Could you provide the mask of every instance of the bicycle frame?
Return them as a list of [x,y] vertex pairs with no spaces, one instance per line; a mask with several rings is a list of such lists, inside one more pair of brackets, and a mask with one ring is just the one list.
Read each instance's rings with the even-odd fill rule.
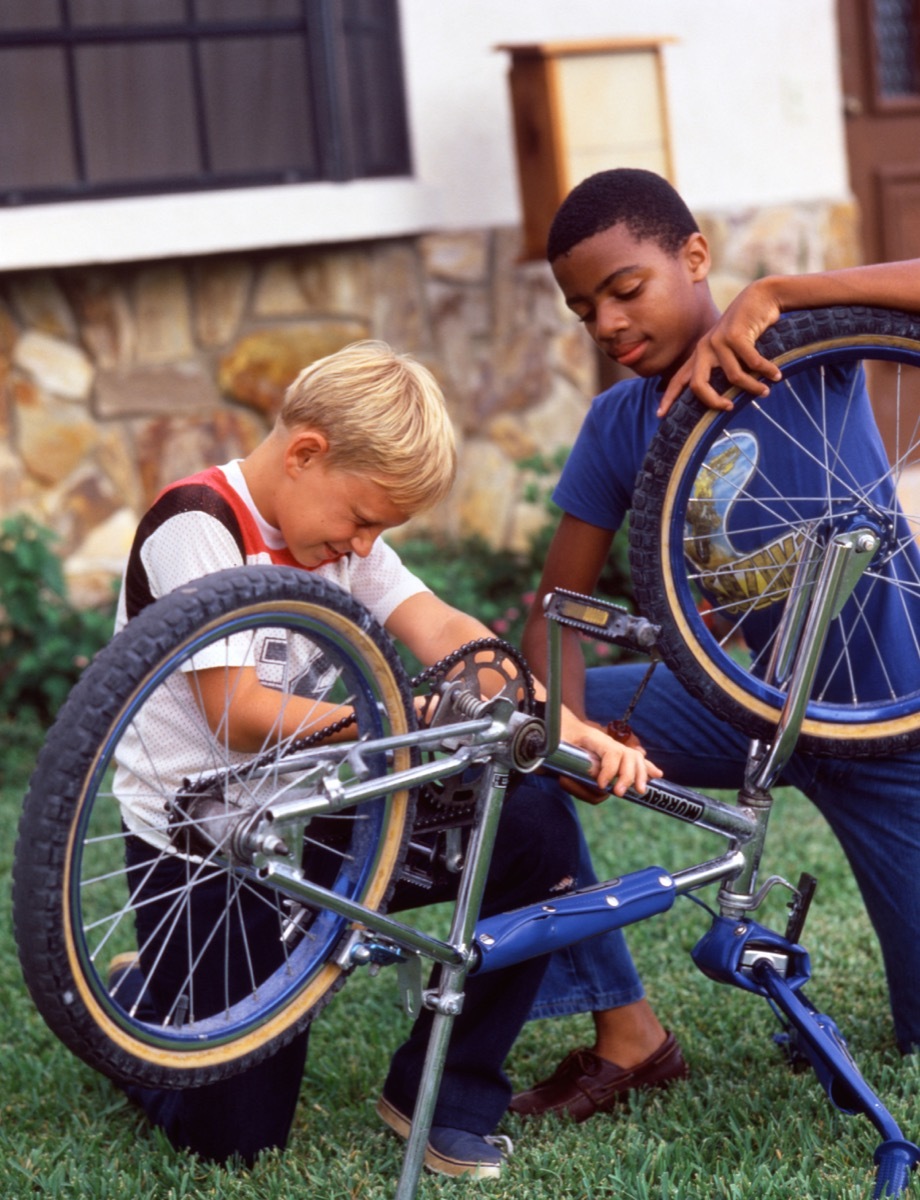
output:
[[[808,954],[798,942],[810,895],[802,880],[797,889],[774,875],[757,887],[772,800],[769,789],[793,750],[828,626],[871,559],[878,539],[872,530],[859,528],[829,538],[798,565],[798,603],[787,606],[769,670],[787,686],[787,700],[772,744],[751,743],[745,783],[733,805],[663,780],[652,781],[643,795],[629,790],[624,800],[715,834],[728,842],[721,855],[672,871],[653,866],[525,908],[477,922],[509,772],[547,769],[590,783],[590,756],[559,740],[561,631],[565,626],[590,632],[592,636],[649,649],[655,629],[607,603],[561,591],[548,598],[549,669],[546,723],[521,713],[502,695],[490,700],[445,691],[436,722],[425,730],[355,745],[335,767],[322,747],[289,757],[279,769],[295,777],[288,796],[250,818],[243,835],[252,856],[250,872],[304,904],[326,907],[354,924],[337,953],[337,963],[347,969],[368,962],[401,964],[409,1011],[424,1005],[434,1013],[429,1048],[396,1198],[410,1200],[415,1194],[454,1018],[461,1009],[467,973],[493,971],[670,909],[678,895],[719,882],[719,914],[691,955],[707,977],[765,996],[783,1015],[793,1051],[809,1060],[832,1101],[846,1112],[862,1112],[881,1131],[875,1196],[901,1194],[920,1156],[860,1074],[835,1023],[812,1006],[801,991],[811,974]],[[310,817],[362,804],[394,790],[457,775],[475,763],[483,766],[478,808],[448,937],[441,940],[308,881],[275,850],[280,842],[296,844]],[[408,744],[435,752],[431,762],[378,779],[370,777],[362,758]],[[784,934],[772,931],[750,917],[777,884],[794,892],[793,916]],[[439,987],[422,993],[420,956],[442,965]],[[443,711],[462,719],[444,721]]]

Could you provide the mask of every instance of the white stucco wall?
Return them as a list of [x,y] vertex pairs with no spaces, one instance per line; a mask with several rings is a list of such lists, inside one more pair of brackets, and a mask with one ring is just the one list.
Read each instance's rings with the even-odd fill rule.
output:
[[643,36],[676,37],[664,50],[676,183],[691,207],[712,209],[814,199],[843,199],[848,193],[834,0],[640,0],[455,0],[400,0],[417,174],[441,192],[441,215],[445,226],[509,223],[517,220],[518,208],[507,79],[508,55],[492,50],[496,44]]
[[791,201],[843,199],[847,193],[834,0],[490,0],[400,0],[406,76],[416,179],[294,186],[0,209],[0,270],[160,257],[384,237],[430,229],[473,228],[515,224],[520,218],[507,76],[508,56],[493,48],[504,43],[659,35],[678,39],[664,50],[676,183],[693,209],[718,210]]

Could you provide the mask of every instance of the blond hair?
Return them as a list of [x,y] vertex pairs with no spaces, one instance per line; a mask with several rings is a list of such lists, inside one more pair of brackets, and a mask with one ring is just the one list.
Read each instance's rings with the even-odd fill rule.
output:
[[329,464],[366,477],[384,487],[394,504],[410,513],[430,507],[448,495],[456,470],[455,436],[441,391],[431,372],[410,356],[397,353],[385,342],[368,340],[354,343],[311,364],[302,371],[286,391],[277,425],[288,431],[305,426],[321,431],[329,443]]

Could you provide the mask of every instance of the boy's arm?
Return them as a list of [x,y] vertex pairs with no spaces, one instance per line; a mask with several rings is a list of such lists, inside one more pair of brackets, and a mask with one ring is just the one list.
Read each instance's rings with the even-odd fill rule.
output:
[[[495,637],[494,633],[476,619],[452,607],[430,592],[416,594],[401,603],[386,622],[387,631],[407,646],[424,665],[431,665],[463,644],[482,637]],[[646,759],[642,751],[625,747],[598,728],[588,725],[565,707],[562,713],[562,738],[595,756],[598,765],[593,773],[598,786],[604,789],[616,780],[614,791],[620,796],[631,786],[644,793],[648,778],[661,776],[661,771]],[[545,698],[545,690],[537,680],[537,695]]]
[[[265,686],[260,681],[255,670],[249,667],[204,669],[189,673],[189,682],[193,695],[213,734],[232,749],[242,753],[258,753],[273,744],[313,733],[349,714],[351,710],[310,697],[300,697]],[[333,740],[347,739],[353,736],[353,729],[346,729]]]
[[389,633],[409,649],[424,666],[430,666],[465,643],[481,638],[495,638],[495,633],[477,619],[451,606],[428,590],[413,595],[399,604],[385,623]]
[[663,416],[687,385],[706,406],[729,410],[733,405],[708,385],[712,370],[720,366],[730,383],[760,397],[769,393],[769,385],[759,375],[774,383],[782,377],[778,368],[755,350],[756,339],[786,311],[836,305],[865,304],[920,312],[920,258],[803,275],[767,276],[748,285],[732,302],[715,325],[701,338],[689,360],[672,376],[658,409],[658,416]]
[[[545,596],[558,587],[589,595],[595,588],[613,539],[613,532],[587,523],[564,512],[548,550],[539,586],[524,629],[521,646],[527,658],[540,678],[546,678],[548,663],[547,634],[543,606]],[[562,695],[564,703],[577,715],[584,718],[584,659],[577,634],[573,630],[562,629],[563,661]]]
[[[235,750],[246,753],[257,752],[276,741],[314,732],[348,714],[341,706],[280,692],[261,683],[255,670],[249,667],[202,669],[188,674],[193,694],[213,733]],[[387,622],[388,631],[407,645],[423,664],[430,665],[468,641],[496,636],[484,624],[443,602],[429,592],[420,592],[400,604]],[[354,730],[345,730],[340,737],[351,737]]]
[[[312,733],[348,714],[350,710],[310,697],[299,697],[263,685],[252,667],[202,669],[189,673],[189,681],[197,703],[213,733],[234,750],[244,753],[255,753],[276,742]],[[484,624],[442,602],[430,593],[421,592],[399,605],[386,626],[395,638],[404,642],[425,665],[430,665],[466,642],[495,635]],[[343,739],[353,736],[353,728],[340,733]]]

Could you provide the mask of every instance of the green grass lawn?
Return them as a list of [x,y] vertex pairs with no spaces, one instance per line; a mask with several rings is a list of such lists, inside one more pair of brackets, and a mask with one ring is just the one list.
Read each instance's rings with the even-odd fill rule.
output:
[[[502,1127],[516,1142],[512,1165],[498,1183],[469,1184],[426,1177],[418,1191],[423,1199],[468,1193],[542,1200],[665,1200],[865,1198],[873,1192],[872,1154],[879,1139],[867,1121],[837,1114],[810,1075],[790,1072],[770,1038],[778,1025],[763,1000],[713,984],[696,971],[687,954],[707,925],[707,913],[685,898],[670,912],[632,930],[630,942],[654,1004],[683,1045],[694,1075],[668,1093],[641,1098],[629,1113],[596,1118],[582,1127],[552,1119],[525,1127],[509,1118]],[[0,1196],[18,1197],[171,1198],[188,1197],[343,1200],[392,1196],[401,1164],[400,1145],[382,1129],[373,1109],[389,1057],[409,1024],[397,1007],[395,977],[387,971],[375,979],[357,974],[316,1025],[292,1141],[285,1155],[265,1155],[253,1171],[230,1172],[175,1153],[109,1083],[74,1058],[48,1033],[23,990],[8,916],[0,925]],[[765,869],[795,880],[804,868],[819,876],[820,884],[804,938],[811,950],[816,982],[808,989],[813,1002],[835,1016],[864,1071],[911,1138],[920,1134],[920,1064],[900,1058],[894,1047],[878,950],[841,852],[812,807],[794,792],[779,795]],[[719,841],[615,801],[583,813],[598,866],[614,874],[653,862],[673,870],[713,854]],[[589,1017],[533,1023],[525,1029],[507,1065],[513,1080],[522,1085],[546,1074],[569,1049],[591,1038]],[[35,750],[26,731],[8,740],[0,779],[1,867],[7,900],[19,803]],[[781,928],[785,924],[785,893],[776,892],[759,916]]]

